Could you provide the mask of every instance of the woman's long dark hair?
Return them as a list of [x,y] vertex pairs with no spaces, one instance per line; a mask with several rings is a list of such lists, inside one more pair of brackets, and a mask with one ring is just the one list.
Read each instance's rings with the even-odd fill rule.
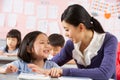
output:
[[81,6],[81,5],[76,4],[68,6],[67,10],[66,8],[61,17],[61,21],[64,21],[70,24],[75,26],[75,27],[79,25],[81,23],[83,23],[86,27],[88,29],[93,30],[99,33],[104,33],[105,32],[102,27],[100,23],[94,18],[89,15],[89,13],[85,10],[86,9]]

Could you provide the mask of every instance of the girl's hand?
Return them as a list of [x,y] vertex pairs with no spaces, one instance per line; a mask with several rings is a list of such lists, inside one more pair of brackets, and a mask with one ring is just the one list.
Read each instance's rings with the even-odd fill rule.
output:
[[44,75],[48,76],[50,72],[50,70],[45,69],[41,68],[38,66],[34,64],[28,64],[28,67],[32,69],[32,71],[40,74],[44,74]]
[[61,76],[63,72],[61,68],[53,68],[51,69],[50,70],[50,74],[48,74],[52,77],[60,77]]
[[5,73],[13,73],[18,71],[18,68],[16,66],[12,65],[8,65],[6,69],[5,68]]
[[0,51],[0,55],[3,55],[3,51]]

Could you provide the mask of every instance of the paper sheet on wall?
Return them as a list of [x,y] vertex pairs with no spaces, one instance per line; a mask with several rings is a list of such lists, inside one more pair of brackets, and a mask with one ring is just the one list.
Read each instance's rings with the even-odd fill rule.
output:
[[3,6],[2,9],[3,7],[3,12],[12,12],[12,8],[13,0],[2,0],[3,2]]
[[16,26],[17,16],[16,14],[9,14],[8,17],[8,21],[7,25],[10,27],[15,27]]
[[47,15],[47,6],[43,5],[39,6],[37,8],[37,18],[44,19],[46,19]]
[[56,5],[52,6],[52,5],[48,7],[48,18],[53,19],[57,19],[58,15],[58,6],[54,6]]
[[46,33],[47,33],[48,29],[48,21],[46,20],[40,20],[38,23],[38,30],[43,32]]
[[13,11],[17,13],[23,13],[23,0],[14,0],[13,7]]
[[92,12],[96,11],[94,12],[105,13],[118,14],[120,14],[120,2],[115,2],[114,0],[114,3],[109,1],[109,2],[101,0],[92,0],[91,7],[91,12]]
[[26,28],[29,29],[35,29],[36,25],[36,17],[34,16],[28,16],[26,22]]
[[49,24],[48,25],[50,34],[55,33],[60,33],[60,31],[57,21],[52,21],[54,22],[49,22]]
[[35,11],[33,10],[35,10],[34,7],[34,3],[32,2],[26,2],[25,5],[24,9],[24,13],[27,15],[33,15]]
[[3,27],[4,26],[5,18],[5,14],[0,14],[0,28],[2,26]]

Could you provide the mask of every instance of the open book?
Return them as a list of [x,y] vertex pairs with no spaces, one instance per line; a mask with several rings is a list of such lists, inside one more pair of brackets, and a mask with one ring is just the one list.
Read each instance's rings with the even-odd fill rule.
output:
[[39,74],[29,73],[22,73],[16,78],[19,80],[50,80],[50,77],[48,76],[43,75]]

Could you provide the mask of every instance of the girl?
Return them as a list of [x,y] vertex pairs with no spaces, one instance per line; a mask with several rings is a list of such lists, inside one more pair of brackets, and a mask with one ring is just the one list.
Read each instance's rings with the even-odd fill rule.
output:
[[58,67],[58,65],[51,61],[47,61],[47,58],[49,54],[50,49],[50,45],[49,44],[47,35],[39,31],[34,31],[29,33],[24,37],[24,38],[20,46],[20,49],[18,55],[19,60],[13,62],[8,64],[4,67],[3,66],[0,70],[0,73],[8,73],[17,72],[18,74],[22,72],[26,72],[28,73],[33,71],[27,66],[31,65],[29,66],[34,66],[34,64],[38,67],[39,67],[44,74],[44,72],[48,73],[48,71],[44,69],[49,69],[53,67]]
[[[58,54],[54,57],[53,57],[52,61],[56,62],[57,64],[61,66],[72,59],[74,59],[78,68],[66,68],[55,70],[58,72],[54,73],[50,72],[52,73],[49,75],[56,76],[60,76],[58,75],[65,76],[84,77],[88,77],[93,79],[94,80],[107,80],[110,78],[114,78],[115,80],[116,76],[115,72],[116,70],[116,64],[115,66],[117,46],[118,42],[116,37],[108,32],[105,32],[100,24],[95,18],[91,17],[87,11],[80,5],[76,4],[73,5],[70,5],[63,13],[61,18],[62,24],[65,30],[65,35],[71,39],[67,41],[64,47],[59,54]],[[54,72],[54,69],[53,70]]]
[[16,56],[18,52],[19,47],[21,42],[21,32],[19,30],[15,29],[11,29],[7,34],[6,39],[6,46],[5,47],[1,47],[0,50],[0,55],[14,56],[15,55]]

